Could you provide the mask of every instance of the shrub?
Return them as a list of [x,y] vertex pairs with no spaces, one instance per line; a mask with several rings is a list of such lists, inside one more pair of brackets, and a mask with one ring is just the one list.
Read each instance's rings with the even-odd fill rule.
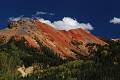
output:
[[82,41],[72,40],[71,43],[76,46],[78,47],[79,45],[83,45],[83,42]]

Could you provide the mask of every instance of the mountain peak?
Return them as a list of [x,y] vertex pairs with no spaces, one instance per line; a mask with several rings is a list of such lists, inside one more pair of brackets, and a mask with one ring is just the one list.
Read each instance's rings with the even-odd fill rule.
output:
[[[58,30],[54,28],[47,24],[43,23],[36,19],[28,18],[22,18],[20,19],[16,19],[11,21],[8,27],[9,27],[9,29],[5,29],[0,31],[0,36],[3,36],[0,39],[3,40],[5,40],[5,42],[9,41],[10,38],[14,36],[16,40],[20,40],[22,36],[23,37],[24,37],[29,45],[36,48],[40,49],[40,45],[38,44],[39,42],[43,43],[43,44],[51,49],[56,53],[62,58],[66,58],[68,57],[74,59],[78,59],[79,57],[79,55],[83,55],[85,56],[89,54],[88,51],[88,49],[84,47],[89,43],[95,43],[103,45],[106,44],[106,43],[90,33],[80,28],[76,29],[73,29],[68,31],[62,30]],[[79,53],[79,54],[76,54],[76,52]]]

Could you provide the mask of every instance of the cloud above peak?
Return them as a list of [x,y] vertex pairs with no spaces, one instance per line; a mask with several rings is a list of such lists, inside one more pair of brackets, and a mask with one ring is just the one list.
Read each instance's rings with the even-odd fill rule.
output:
[[37,11],[35,14],[35,16],[42,15],[51,15],[52,16],[56,14],[52,13],[40,11]]
[[19,21],[22,17],[23,19],[24,15],[22,15],[18,17],[11,17],[7,20],[10,21]]
[[[77,20],[70,17],[65,17],[61,20],[51,22],[50,20],[46,20],[42,18],[38,17],[34,16],[36,17],[33,17],[33,19],[36,19],[43,23],[47,24],[57,29],[62,30],[66,30],[67,31],[71,29],[81,28],[87,31],[89,31],[94,30],[93,26],[89,23],[79,23]],[[22,16],[16,17],[11,17],[10,16],[9,21],[18,21],[22,19],[23,20],[28,20],[32,18],[23,17],[25,16],[23,14]],[[43,13],[41,14],[46,14],[44,13]],[[37,14],[38,14],[38,13],[37,12]]]
[[36,15],[43,14],[48,14],[46,12],[38,11],[37,10]]
[[72,29],[81,28],[87,31],[94,30],[94,29],[90,23],[80,23],[76,20],[71,18],[72,17],[65,17],[61,20],[55,21],[52,23],[51,21],[42,19],[39,18],[39,21],[47,24],[52,26],[57,29],[62,30],[68,30]]
[[120,24],[120,18],[114,17],[114,18],[110,20],[110,23],[116,24]]

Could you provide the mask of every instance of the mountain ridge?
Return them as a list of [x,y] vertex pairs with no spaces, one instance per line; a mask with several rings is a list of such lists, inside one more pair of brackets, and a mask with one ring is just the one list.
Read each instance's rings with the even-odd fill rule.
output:
[[[43,23],[36,19],[30,19],[26,18],[28,19],[23,19],[16,21],[12,21],[8,26],[9,28],[2,30],[0,30],[0,40],[4,42],[4,41],[7,42],[10,38],[14,36],[16,40],[20,40],[22,36],[23,37],[24,37],[30,46],[40,49],[38,42],[42,42],[45,45],[51,49],[56,53],[63,59],[69,57],[73,59],[78,59],[80,54],[85,56],[89,55],[88,49],[85,46],[89,43],[94,43],[102,45],[105,45],[106,43],[90,33],[80,28],[76,29],[72,29],[67,31],[63,30],[59,30],[54,28],[47,24]],[[79,54],[74,53],[76,52],[79,52]]]

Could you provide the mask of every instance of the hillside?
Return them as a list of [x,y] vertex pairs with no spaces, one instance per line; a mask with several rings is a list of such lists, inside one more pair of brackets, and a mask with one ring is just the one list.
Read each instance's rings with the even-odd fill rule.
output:
[[[7,42],[12,38],[10,37],[15,37],[16,40],[20,40],[23,36],[24,37],[29,45],[39,49],[42,48],[37,44],[41,42],[42,43],[51,49],[56,53],[62,58],[64,59],[68,57],[69,58],[73,59],[77,59],[81,58],[78,56],[81,55],[85,56],[89,55],[88,49],[84,47],[89,43],[94,43],[102,45],[105,45],[106,43],[90,33],[80,28],[78,29],[74,29],[67,31],[63,30],[59,30],[54,28],[51,26],[41,22],[39,20],[35,19],[25,18],[23,18],[17,21],[12,21],[8,24],[8,28],[4,29],[5,30],[0,30],[0,41]],[[80,54],[78,54],[74,53],[76,52]]]
[[106,43],[110,44],[108,45],[90,44],[86,45],[86,48],[96,47],[89,52],[90,54],[89,56],[83,57],[81,56],[80,60],[72,60],[68,58],[63,60],[60,56],[56,55],[56,53],[52,50],[40,42],[39,45],[41,48],[42,49],[35,48],[37,47],[32,46],[27,42],[26,38],[22,37],[18,38],[14,37],[12,37],[8,42],[0,45],[0,80],[55,80],[53,79],[58,80],[119,80],[120,78],[119,71],[120,73],[120,53],[119,55],[120,49],[120,42],[116,42],[112,41],[111,40]]
[[119,40],[100,39],[89,32],[82,29],[81,28],[68,30],[69,31],[63,30],[59,30],[51,26],[41,22],[39,20],[35,19],[23,18],[25,19],[22,19],[17,21],[13,21],[8,24],[8,28],[7,28],[0,30],[0,80],[119,80],[120,78],[120,44]]

